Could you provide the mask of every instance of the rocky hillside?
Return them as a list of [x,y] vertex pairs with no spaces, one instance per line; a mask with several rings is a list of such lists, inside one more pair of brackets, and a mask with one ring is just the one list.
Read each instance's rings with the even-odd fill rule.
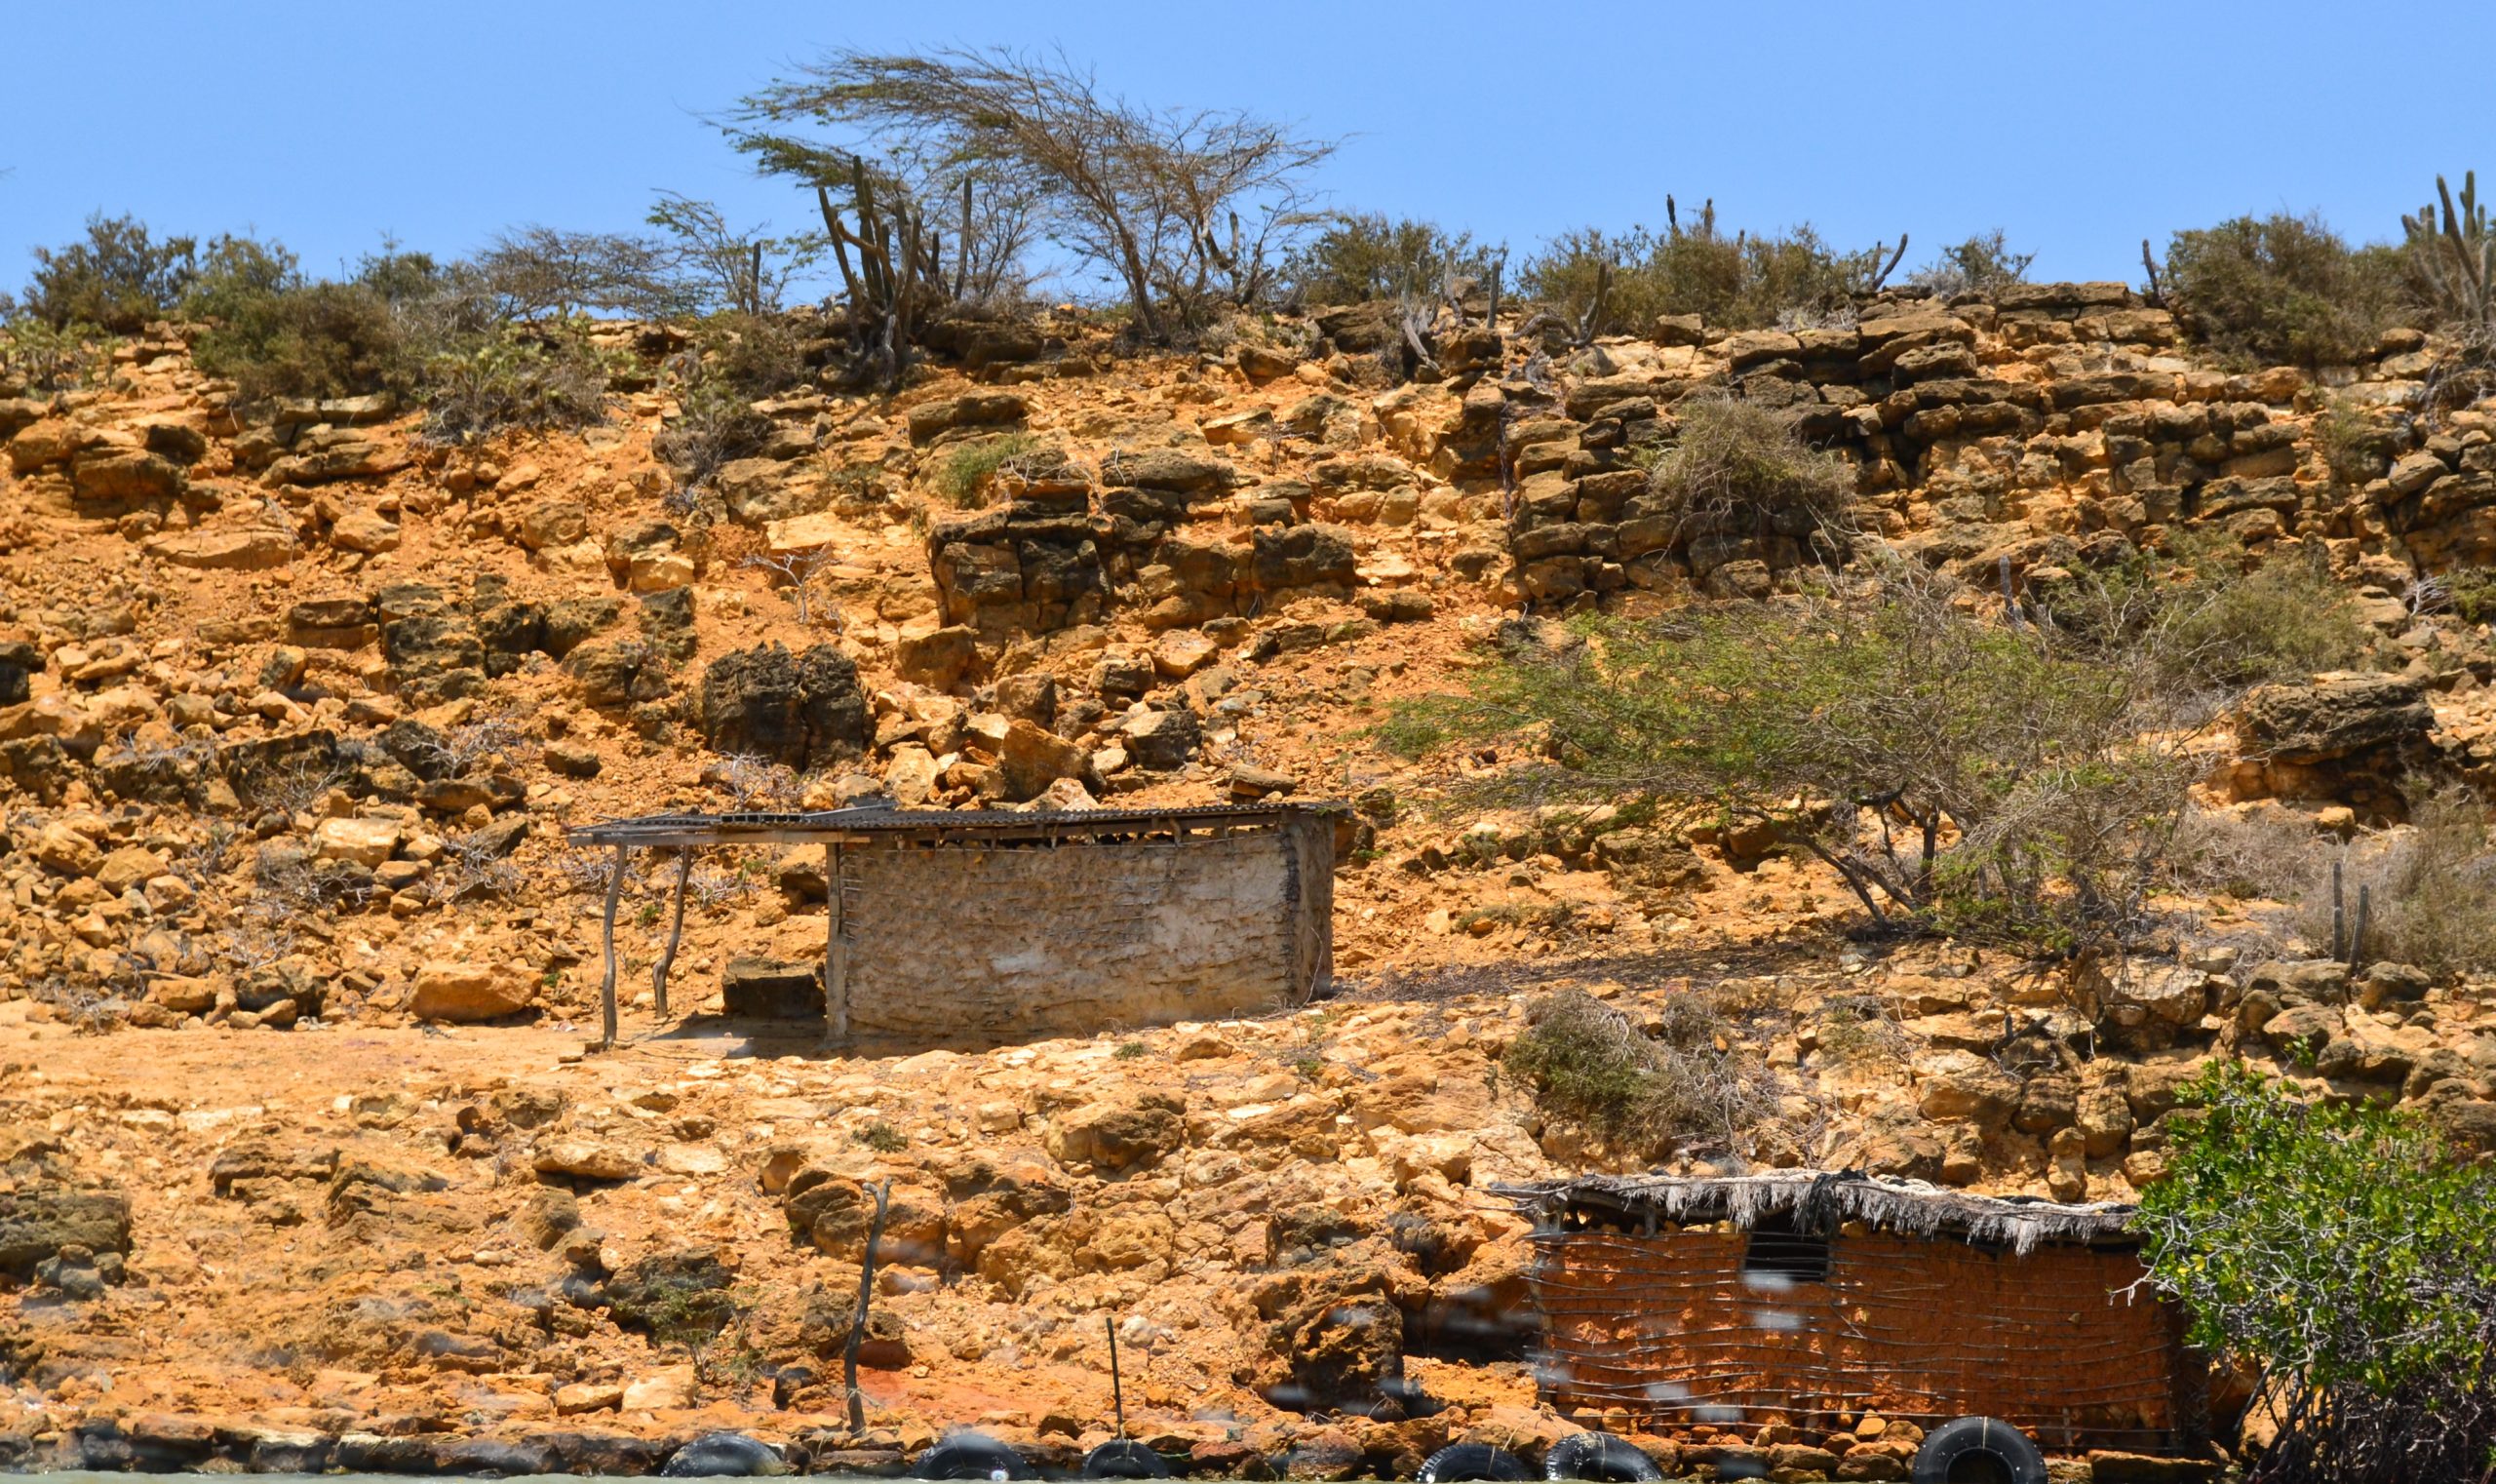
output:
[[[0,1463],[242,1460],[256,1467],[646,1468],[669,1437],[734,1425],[864,1467],[962,1422],[1058,1456],[1110,1435],[1107,1324],[1121,1337],[1130,1427],[1209,1473],[1405,1470],[1448,1436],[1541,1437],[1519,1326],[1525,1229],[1489,1186],[1632,1160],[1542,1112],[1499,1063],[1535,990],[1578,986],[1658,1035],[1700,1005],[1717,1050],[1755,1071],[1774,1113],[1685,1157],[1865,1168],[1986,1190],[2122,1201],[2157,1176],[2173,1089],[2213,1054],[2250,1054],[2343,1092],[2412,1100],[2475,1150],[2496,1148],[2496,986],[2378,962],[2354,976],[2233,899],[2181,899],[2157,953],[2082,972],[1946,942],[1854,943],[1854,902],[1819,866],[1615,810],[1477,809],[1462,785],[1512,761],[1483,747],[1401,760],[1370,733],[1394,699],[1455,689],[1503,624],[1770,598],[1832,554],[1811,521],[1710,536],[1656,507],[1647,471],[1694,396],[1774,407],[1852,468],[1864,534],[1996,594],[2191,539],[2313,553],[2355,593],[2377,641],[2372,670],[2261,693],[2210,754],[2209,801],[2343,834],[2403,817],[2402,779],[2496,767],[2495,650],[2456,598],[2496,551],[2496,405],[2469,403],[2414,332],[2333,371],[2213,369],[2179,347],[2173,320],[2119,285],[2051,285],[1948,303],[1892,293],[1842,329],[1725,333],[1690,319],[1579,349],[1449,323],[1423,381],[1389,373],[1399,326],[1382,305],[1245,326],[1216,350],[1137,360],[1078,317],[978,330],[894,397],[807,387],[752,405],[769,430],[689,488],[681,472],[682,338],[661,325],[605,329],[619,390],[603,426],[446,448],[386,398],[290,406],[245,419],[170,325],[122,349],[110,389],[0,403]],[[565,827],[664,808],[1189,803],[1278,796],[1341,798],[1334,999],[1276,1017],[1013,1047],[866,1048],[847,1056],[711,1013],[732,960],[804,961],[825,937],[824,879],[807,860],[721,855],[696,871],[672,1022],[632,1000],[621,1049],[584,1054],[604,879]],[[864,1348],[870,1430],[848,1433],[838,1382],[875,1182],[892,1198]],[[622,923],[625,986],[644,985],[665,938],[662,880],[633,880]],[[1902,1478],[1914,1429],[1864,1420],[1844,1476]],[[1686,1437],[1695,1467],[1775,1442]]]

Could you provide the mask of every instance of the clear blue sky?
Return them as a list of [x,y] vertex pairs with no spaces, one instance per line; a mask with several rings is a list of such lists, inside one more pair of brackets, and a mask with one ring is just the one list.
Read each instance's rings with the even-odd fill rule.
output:
[[1504,4],[1271,0],[1249,5],[963,3],[838,4],[429,0],[425,3],[92,3],[12,6],[0,129],[0,287],[23,281],[29,246],[73,237],[90,211],[135,212],[161,230],[273,234],[326,272],[393,233],[410,247],[458,254],[509,223],[630,230],[661,186],[718,199],[735,216],[804,226],[809,208],[783,185],[754,179],[701,118],[825,46],[899,49],[955,43],[1060,47],[1140,101],[1249,107],[1346,140],[1323,180],[1337,205],[1433,217],[1521,250],[1567,225],[1660,220],[1664,194],[1715,198],[1726,224],[1773,228],[1808,219],[1841,246],[1912,230],[1911,265],[1970,232],[2002,224],[2047,278],[2136,277],[2139,240],[2243,212],[2318,209],[2352,238],[2394,235],[2441,172],[2496,166],[2487,59],[2496,52],[2496,4],[2126,3]]

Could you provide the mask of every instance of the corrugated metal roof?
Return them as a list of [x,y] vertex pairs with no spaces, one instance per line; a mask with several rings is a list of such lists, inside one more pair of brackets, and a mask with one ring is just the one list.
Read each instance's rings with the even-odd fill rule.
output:
[[959,837],[1101,833],[1172,824],[1278,824],[1297,816],[1340,814],[1346,806],[1337,801],[1273,803],[1070,810],[913,810],[882,806],[790,812],[664,813],[609,820],[569,831],[570,841],[584,845],[680,844],[693,835],[725,843],[754,839],[798,839],[923,834]]

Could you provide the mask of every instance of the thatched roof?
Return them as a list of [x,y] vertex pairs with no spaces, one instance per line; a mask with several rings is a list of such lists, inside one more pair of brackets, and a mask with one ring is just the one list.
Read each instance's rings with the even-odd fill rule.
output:
[[2134,1206],[2112,1203],[2065,1203],[2032,1197],[1976,1195],[1917,1181],[1862,1173],[1786,1170],[1730,1177],[1697,1177],[1591,1175],[1566,1181],[1499,1189],[1523,1212],[1548,1228],[1572,1212],[1661,1225],[1687,1225],[1727,1221],[1746,1230],[1765,1218],[1782,1217],[1807,1230],[1831,1230],[1843,1222],[1860,1222],[1887,1231],[2007,1246],[2023,1255],[2044,1243],[2086,1244],[2126,1241]]

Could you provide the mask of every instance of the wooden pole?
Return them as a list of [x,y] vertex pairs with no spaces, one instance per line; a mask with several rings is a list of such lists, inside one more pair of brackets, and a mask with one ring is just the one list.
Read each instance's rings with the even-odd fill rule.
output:
[[2353,973],[2361,968],[2363,963],[2364,942],[2368,928],[2370,912],[2370,885],[2361,884],[2359,891],[2357,912],[2348,951],[2347,966]]
[[1123,1440],[1126,1436],[1123,1409],[1122,1385],[1117,1347],[1115,1319],[1113,1315],[1105,1315],[1105,1326],[1108,1336],[1113,1393],[1113,1405],[1117,1438]]
[[617,1040],[618,1027],[616,996],[618,965],[615,944],[615,923],[626,867],[628,846],[619,843],[615,848],[604,903],[602,935],[604,969],[602,988],[603,1035],[602,1049],[611,1048]]
[[847,1047],[850,1035],[847,993],[841,847],[835,842],[827,846],[827,950],[825,963],[825,1045]]
[[653,966],[652,977],[655,1012],[662,1018],[669,1013],[668,979],[680,946],[685,905],[694,854],[692,847],[686,846],[680,850],[680,867],[674,890],[673,915],[669,936],[661,957]]
[[852,1434],[862,1433],[865,1428],[864,1398],[857,1380],[858,1355],[868,1319],[875,1269],[876,1251],[886,1216],[891,1182],[889,1178],[871,1189],[876,1201],[862,1261],[860,1287],[852,1324],[843,1350],[843,1384]]
[[2343,862],[2335,858],[2331,867],[2332,940],[2331,953],[2335,959],[2345,958],[2347,953],[2343,886]]

